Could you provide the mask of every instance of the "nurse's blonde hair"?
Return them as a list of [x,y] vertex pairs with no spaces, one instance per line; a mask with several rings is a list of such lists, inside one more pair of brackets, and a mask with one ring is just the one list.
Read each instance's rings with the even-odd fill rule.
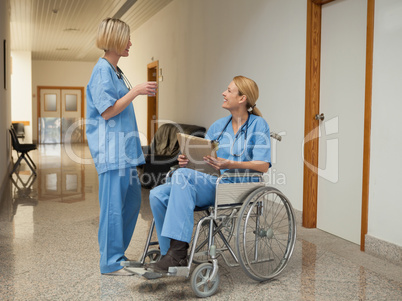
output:
[[118,19],[106,18],[99,25],[97,34],[96,39],[96,46],[101,49],[105,51],[110,51],[110,50],[118,52],[118,53],[124,51],[130,39],[130,27],[124,22]]
[[256,107],[256,102],[259,96],[259,91],[258,86],[253,80],[243,76],[235,76],[233,79],[234,84],[237,86],[239,96],[241,96],[245,95],[247,99],[247,103],[246,106],[249,111],[253,114],[262,117],[261,111],[257,108]]

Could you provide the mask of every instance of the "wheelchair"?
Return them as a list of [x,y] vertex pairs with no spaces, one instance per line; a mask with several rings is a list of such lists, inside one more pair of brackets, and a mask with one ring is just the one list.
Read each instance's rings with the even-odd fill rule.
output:
[[[201,214],[201,218],[195,222],[187,266],[183,267],[170,267],[166,275],[143,269],[144,264],[158,261],[161,256],[159,249],[149,247],[158,245],[158,242],[151,242],[155,224],[153,219],[148,235],[143,254],[138,262],[128,261],[121,262],[124,267],[135,268],[131,271],[148,279],[154,279],[166,276],[180,276],[189,277],[192,263],[197,264],[191,274],[191,286],[196,296],[201,297],[208,297],[213,295],[219,287],[219,273],[218,258],[221,257],[229,267],[240,266],[246,275],[255,280],[260,282],[269,280],[279,275],[286,267],[294,249],[296,238],[296,226],[295,217],[291,203],[283,193],[275,188],[267,186],[262,173],[249,170],[229,170],[222,174],[217,180],[215,204],[206,208],[195,208],[195,219]],[[243,179],[232,183],[227,183],[226,179],[232,180],[237,178]],[[280,135],[272,133],[271,137],[280,140]],[[167,178],[171,176],[172,171],[168,173]],[[249,179],[245,183],[244,179]]]

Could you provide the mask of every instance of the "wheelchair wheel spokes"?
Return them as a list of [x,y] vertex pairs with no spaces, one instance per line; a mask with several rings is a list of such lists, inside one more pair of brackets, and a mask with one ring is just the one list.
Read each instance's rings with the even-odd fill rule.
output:
[[246,274],[257,281],[262,281],[270,279],[276,276],[285,268],[294,248],[296,233],[296,226],[293,211],[289,202],[281,192],[273,188],[267,187],[262,187],[251,194],[244,203],[239,213],[237,232],[236,248],[239,255],[241,265]]
[[[214,221],[214,230],[213,234],[214,238],[214,243],[216,247],[217,257],[223,253],[227,248],[223,241],[223,237],[229,243],[234,233],[235,223],[235,218],[229,218],[229,219],[219,222]],[[193,262],[198,264],[208,262],[209,258],[209,248],[208,244],[209,234],[209,223],[205,222],[201,227],[197,243],[195,247],[195,251],[193,259]],[[231,212],[231,209],[224,209],[219,212],[219,216],[229,216]],[[196,230],[196,222],[194,228]]]
[[203,263],[195,268],[191,277],[191,285],[194,292],[197,296],[203,298],[211,296],[217,291],[220,282],[219,275],[220,274],[216,274],[215,278],[211,279],[213,268],[212,264],[208,263]]

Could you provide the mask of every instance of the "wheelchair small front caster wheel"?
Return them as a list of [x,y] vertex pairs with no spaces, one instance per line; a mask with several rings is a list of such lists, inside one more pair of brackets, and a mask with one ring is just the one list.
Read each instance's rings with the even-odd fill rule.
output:
[[161,258],[161,254],[159,249],[153,249],[148,251],[145,256],[145,262],[143,263],[153,263],[158,262]]
[[212,275],[213,268],[212,264],[208,263],[204,263],[197,266],[194,270],[191,277],[191,286],[196,296],[205,298],[213,295],[217,291],[220,281],[218,273],[213,280],[210,279],[211,273]]

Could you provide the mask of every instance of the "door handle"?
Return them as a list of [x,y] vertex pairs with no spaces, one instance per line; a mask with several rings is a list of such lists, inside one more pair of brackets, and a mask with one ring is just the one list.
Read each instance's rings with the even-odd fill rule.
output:
[[316,114],[315,116],[315,120],[319,120],[323,121],[325,118],[324,113],[320,113],[322,114]]

